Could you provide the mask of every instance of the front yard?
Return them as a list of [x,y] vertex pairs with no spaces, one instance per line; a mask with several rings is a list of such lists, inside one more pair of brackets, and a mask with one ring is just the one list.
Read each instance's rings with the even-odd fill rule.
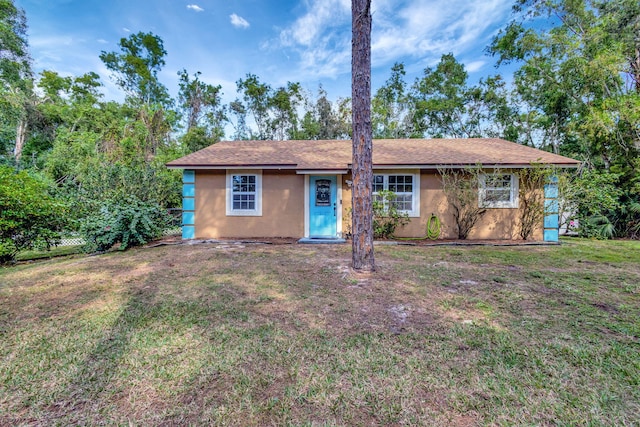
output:
[[242,425],[636,425],[640,424],[640,242],[568,240],[561,246],[489,247],[440,247],[376,246],[377,273],[361,276],[349,271],[350,247],[323,245],[249,245],[215,244],[166,246],[90,257],[78,256],[0,268],[0,425],[185,424]]

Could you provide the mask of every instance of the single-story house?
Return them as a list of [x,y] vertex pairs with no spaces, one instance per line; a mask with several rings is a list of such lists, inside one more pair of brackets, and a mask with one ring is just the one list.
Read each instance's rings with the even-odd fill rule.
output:
[[[183,238],[266,238],[270,237],[317,238],[342,238],[349,230],[351,195],[352,144],[350,140],[289,140],[285,141],[224,141],[170,162],[166,167],[183,170]],[[488,209],[469,235],[469,239],[516,239],[518,235],[519,207],[517,170],[537,164],[547,164],[559,167],[578,167],[579,161],[500,139],[389,139],[373,141],[373,191],[389,190],[395,193],[398,207],[409,215],[409,222],[395,233],[399,237],[424,237],[428,219],[435,213],[441,224],[440,239],[457,238],[457,230],[452,211],[443,189],[439,168],[466,168],[481,165],[489,176],[499,170],[499,179],[479,180],[479,203],[489,190],[499,197],[482,205]],[[557,185],[551,180],[545,187],[545,217],[533,236],[534,240],[558,241]],[[501,188],[482,188],[487,181]]]

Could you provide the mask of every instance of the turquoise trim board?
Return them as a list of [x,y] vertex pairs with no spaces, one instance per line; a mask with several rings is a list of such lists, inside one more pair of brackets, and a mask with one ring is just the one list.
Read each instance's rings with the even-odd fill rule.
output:
[[557,199],[551,199],[545,198],[545,213],[558,213],[558,203]]
[[183,170],[183,192],[182,207],[183,211],[182,216],[182,239],[195,239],[195,170]]
[[183,197],[195,197],[195,184],[185,183],[183,183]]
[[559,240],[559,234],[558,230],[545,229],[544,232],[544,241],[547,242],[558,242]]
[[545,190],[545,198],[557,198],[558,196],[558,191],[557,184],[555,183],[548,183],[550,184],[545,184],[544,188]]
[[195,238],[195,226],[183,226],[182,229],[182,238],[185,239],[191,239]]
[[184,170],[183,173],[183,183],[195,183],[195,171],[193,170]]
[[184,198],[183,201],[183,208],[182,206],[183,211],[195,211],[195,199],[193,198]]
[[195,216],[194,212],[189,212],[183,211],[182,216],[182,224],[185,225],[194,225],[195,223]]
[[547,242],[559,242],[559,216],[558,212],[559,208],[558,201],[558,178],[555,176],[551,176],[544,188],[544,208],[545,210],[543,240]]
[[556,214],[549,214],[544,217],[544,228],[547,229],[552,229],[556,228],[556,230],[559,226],[559,222],[558,215]]

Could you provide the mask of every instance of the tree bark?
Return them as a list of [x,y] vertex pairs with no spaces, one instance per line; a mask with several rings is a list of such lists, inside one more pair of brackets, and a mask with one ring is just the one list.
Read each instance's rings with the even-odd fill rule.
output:
[[371,115],[371,27],[372,19],[370,10],[371,0],[352,0],[352,124],[353,128],[352,137],[353,154],[352,165],[352,266],[355,270],[366,271],[373,271],[375,266],[373,242],[372,205],[372,138]]
[[26,118],[22,117],[18,119],[18,122],[16,128],[16,134],[14,152],[14,157],[17,162],[19,162],[21,158],[26,138],[27,122]]

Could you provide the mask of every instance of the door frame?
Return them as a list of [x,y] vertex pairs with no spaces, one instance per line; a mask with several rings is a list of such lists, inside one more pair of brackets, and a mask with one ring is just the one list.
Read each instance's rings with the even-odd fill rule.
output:
[[304,175],[304,237],[308,238],[310,229],[310,176],[332,176],[336,178],[336,225],[336,238],[342,237],[343,233],[343,218],[342,187],[342,179],[343,175],[332,173],[313,173]]

